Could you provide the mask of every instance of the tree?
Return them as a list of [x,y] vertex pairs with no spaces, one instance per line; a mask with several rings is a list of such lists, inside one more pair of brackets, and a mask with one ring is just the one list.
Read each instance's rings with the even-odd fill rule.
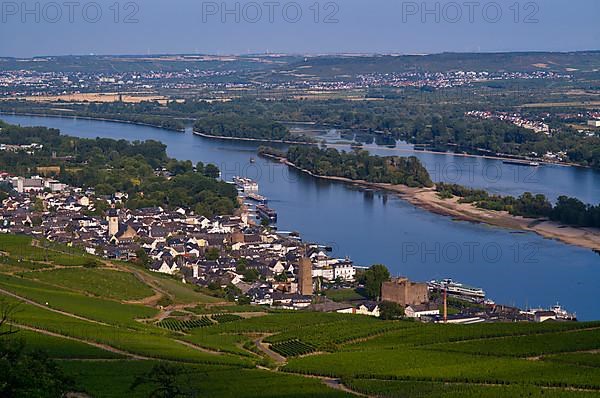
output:
[[206,259],[210,261],[214,261],[218,259],[220,256],[220,252],[218,248],[214,247],[210,248],[209,248],[206,254]]
[[[15,312],[16,312],[18,308],[18,304],[14,304],[10,303],[4,298],[0,298],[0,338],[6,336],[11,335],[17,332],[10,327],[10,319]],[[8,326],[8,329],[5,328]]]
[[249,282],[253,282],[259,279],[260,274],[259,273],[256,269],[252,268],[250,269],[246,269],[242,274],[244,278],[244,281]]
[[149,264],[150,262],[150,258],[147,253],[143,248],[140,248],[135,252],[138,262],[145,266]]
[[36,198],[32,207],[32,210],[35,212],[43,212],[44,210],[44,204],[42,199],[38,197],[39,198]]
[[379,304],[380,315],[380,319],[387,320],[401,318],[404,314],[404,310],[399,304],[392,302],[388,301],[384,301]]
[[359,282],[365,286],[365,290],[368,297],[372,299],[376,299],[380,296],[381,292],[381,284],[386,281],[390,280],[390,275],[389,271],[385,265],[377,264],[372,266],[361,275]]
[[218,167],[213,164],[208,163],[210,164],[205,165],[204,170],[204,175],[208,177],[214,178],[218,178],[220,174]]
[[57,364],[40,351],[27,351],[24,342],[13,337],[16,331],[8,327],[11,317],[18,308],[16,304],[12,304],[4,299],[0,299],[0,397],[61,397],[71,389],[73,385],[72,380],[65,376]]
[[148,396],[152,398],[173,398],[185,396],[187,395],[181,386],[185,384],[180,378],[184,373],[184,369],[180,366],[164,362],[162,362],[154,366],[148,373],[147,373],[137,377],[136,378],[130,388],[133,390],[140,386],[149,385],[153,388]]

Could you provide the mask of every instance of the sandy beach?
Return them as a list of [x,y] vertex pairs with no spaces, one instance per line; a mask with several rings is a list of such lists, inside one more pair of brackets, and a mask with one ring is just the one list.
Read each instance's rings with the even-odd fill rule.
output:
[[496,211],[477,208],[472,204],[458,202],[459,198],[443,199],[438,196],[434,188],[413,188],[403,185],[396,185],[381,183],[373,183],[362,180],[353,180],[341,177],[316,175],[308,170],[302,169],[286,159],[271,155],[261,155],[278,161],[305,173],[318,178],[341,182],[357,186],[393,192],[401,198],[418,207],[440,215],[449,216],[455,219],[472,222],[483,223],[504,228],[522,231],[534,232],[546,238],[558,240],[564,243],[594,250],[600,250],[600,229],[590,228],[571,227],[547,220],[525,218],[518,216],[514,216],[505,211]]

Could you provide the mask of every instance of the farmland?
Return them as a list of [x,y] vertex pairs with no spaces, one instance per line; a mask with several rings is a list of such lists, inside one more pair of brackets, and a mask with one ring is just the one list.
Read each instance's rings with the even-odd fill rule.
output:
[[148,386],[130,389],[134,379],[166,360],[181,367],[178,380],[193,393],[205,396],[243,397],[335,397],[352,396],[350,391],[379,397],[591,397],[600,395],[600,322],[510,323],[497,323],[470,325],[434,325],[402,320],[386,321],[360,315],[298,311],[281,311],[224,302],[169,277],[153,274],[133,264],[107,261],[80,253],[75,249],[21,237],[0,236],[0,303],[18,306],[11,319],[15,342],[22,341],[28,351],[41,350],[56,360],[62,369],[76,381],[76,390],[94,397],[148,397]]
[[183,331],[203,327],[210,326],[214,323],[207,317],[204,317],[191,320],[177,320],[169,319],[160,321],[157,325],[163,328],[173,331]]

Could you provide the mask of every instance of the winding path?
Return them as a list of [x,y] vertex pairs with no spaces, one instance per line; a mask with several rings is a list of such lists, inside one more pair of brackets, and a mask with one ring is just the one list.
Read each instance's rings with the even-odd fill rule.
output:
[[18,295],[9,291],[0,288],[0,294],[15,298],[21,301],[34,306],[53,312],[80,320],[97,324],[105,326],[114,326],[103,322],[83,317],[75,314],[52,308],[34,301]]

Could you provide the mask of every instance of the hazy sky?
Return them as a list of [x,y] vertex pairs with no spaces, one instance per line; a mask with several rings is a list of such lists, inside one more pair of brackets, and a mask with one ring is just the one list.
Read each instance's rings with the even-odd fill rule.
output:
[[303,53],[380,52],[409,53],[542,50],[557,51],[600,49],[600,0],[476,1],[465,0],[451,1],[342,0],[304,0],[214,1],[190,0],[116,0],[78,1],[74,0],[40,1],[0,1],[0,56],[22,57],[36,55],[82,54],[209,53],[215,54],[276,52]]

